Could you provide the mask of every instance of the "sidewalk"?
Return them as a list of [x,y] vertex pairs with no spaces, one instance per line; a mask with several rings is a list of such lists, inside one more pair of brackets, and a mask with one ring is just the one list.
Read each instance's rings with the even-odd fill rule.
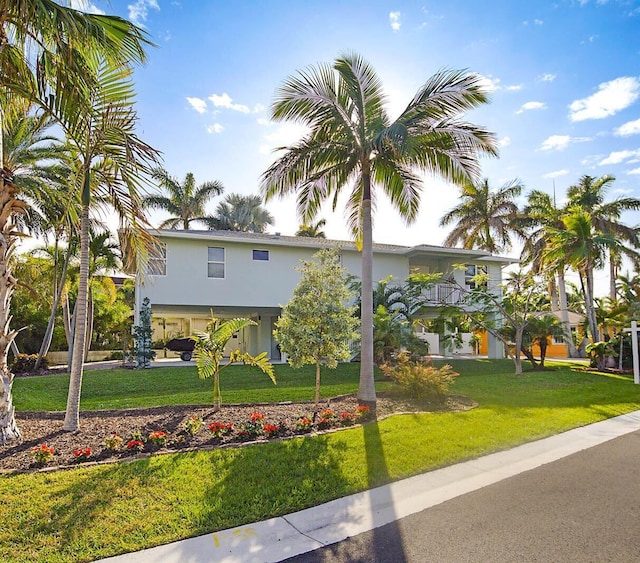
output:
[[247,563],[274,562],[308,552],[384,525],[462,495],[519,474],[640,429],[640,410],[500,452],[430,472],[285,516],[214,533],[103,560],[118,563],[204,563],[208,562]]

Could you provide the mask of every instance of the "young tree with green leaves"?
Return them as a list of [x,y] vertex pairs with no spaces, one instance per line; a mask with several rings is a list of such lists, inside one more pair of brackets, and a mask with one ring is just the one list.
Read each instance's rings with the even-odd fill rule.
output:
[[316,253],[311,261],[302,261],[302,266],[297,270],[301,272],[302,277],[289,303],[284,307],[282,315],[277,321],[274,336],[279,343],[282,351],[288,355],[288,362],[294,369],[309,364],[316,364],[315,406],[317,411],[320,395],[320,384],[321,364],[334,369],[340,361],[347,361],[350,357],[350,344],[357,336],[358,321],[353,315],[355,308],[347,304],[353,293],[347,288],[348,274],[340,263],[339,249],[325,249]]
[[293,121],[306,126],[307,132],[301,140],[287,148],[262,176],[261,189],[267,199],[297,194],[297,211],[304,224],[315,219],[324,201],[332,201],[334,209],[341,191],[349,189],[346,207],[348,225],[362,251],[362,286],[361,367],[358,401],[375,409],[376,399],[374,379],[373,338],[373,280],[372,213],[374,199],[385,196],[408,224],[417,218],[423,184],[423,174],[432,174],[459,184],[479,178],[478,156],[497,154],[497,142],[492,133],[462,119],[464,112],[489,102],[480,75],[462,71],[442,70],[427,80],[395,121],[387,113],[382,85],[372,66],[356,53],[347,53],[329,64],[308,67],[287,79],[277,93],[271,111],[271,119],[278,121]]
[[254,321],[244,318],[238,318],[227,320],[213,319],[208,323],[206,331],[195,331],[191,337],[195,342],[194,357],[200,379],[213,378],[214,390],[213,398],[215,411],[219,411],[221,407],[220,374],[230,365],[238,363],[259,368],[264,373],[276,384],[274,369],[268,358],[267,353],[263,352],[256,356],[251,355],[238,349],[231,352],[227,363],[223,365],[224,351],[228,342],[235,333],[247,326],[256,325]]

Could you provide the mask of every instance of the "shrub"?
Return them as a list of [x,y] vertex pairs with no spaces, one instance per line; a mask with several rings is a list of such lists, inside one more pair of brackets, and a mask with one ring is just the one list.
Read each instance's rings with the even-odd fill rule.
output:
[[263,431],[266,437],[269,438],[274,438],[278,436],[281,432],[282,430],[281,425],[276,425],[268,423],[263,426]]
[[150,433],[148,437],[148,441],[152,443],[153,445],[158,446],[165,446],[168,440],[168,436],[166,432],[159,430]]
[[[19,354],[15,359],[11,366],[11,371],[15,374],[29,373],[35,371],[35,366],[38,356],[37,354]],[[45,357],[43,358],[40,364],[40,369],[46,370],[50,367]]]
[[354,424],[355,422],[356,415],[354,413],[346,412],[341,412],[340,417],[340,421],[342,426],[350,426]]
[[115,350],[111,352],[107,358],[107,360],[123,360],[124,358],[124,352],[121,350]]
[[441,368],[436,368],[430,365],[430,360],[422,361],[414,361],[410,360],[408,352],[400,352],[394,364],[386,363],[381,367],[383,373],[397,383],[403,390],[405,394],[420,401],[437,404],[441,404],[445,401],[450,385],[459,374],[455,373],[450,365],[446,365]]
[[336,420],[336,416],[334,411],[330,409],[325,409],[320,412],[319,418],[317,424],[318,428],[325,429],[330,428],[334,424]]
[[127,450],[132,451],[142,451],[144,448],[144,442],[141,440],[133,439],[128,441],[126,446]]
[[371,416],[371,410],[369,406],[365,405],[357,405],[355,412],[355,417],[358,422],[362,422],[368,420]]

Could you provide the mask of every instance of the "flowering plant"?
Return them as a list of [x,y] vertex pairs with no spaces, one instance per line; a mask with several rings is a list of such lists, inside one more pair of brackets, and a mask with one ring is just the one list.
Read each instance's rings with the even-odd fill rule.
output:
[[92,453],[92,448],[88,447],[86,448],[80,448],[73,451],[73,455],[76,460],[81,461],[86,460],[90,458]]
[[198,415],[193,415],[184,422],[184,428],[187,433],[193,436],[199,431],[203,424],[202,420]]
[[126,446],[127,450],[134,451],[141,451],[144,447],[144,442],[140,440],[134,439],[132,439],[127,442]]
[[148,439],[151,443],[157,446],[162,446],[166,444],[168,440],[168,436],[166,432],[159,430],[150,433]]
[[208,425],[209,431],[214,438],[219,438],[232,432],[233,424],[231,423],[214,422]]
[[263,424],[264,422],[265,415],[261,413],[257,412],[255,412],[250,415],[250,418],[251,422],[256,423]]
[[320,412],[319,419],[317,423],[319,429],[324,429],[330,428],[335,421],[336,416],[334,411],[331,409],[325,409]]
[[282,421],[279,425],[269,424],[265,424],[263,427],[263,432],[267,438],[272,438],[276,437],[281,433],[286,430],[286,426]]
[[367,420],[370,416],[370,407],[365,405],[359,405],[356,407],[355,414],[356,418],[358,421]]
[[35,447],[30,450],[35,459],[38,464],[45,464],[52,460],[55,453],[54,449],[46,444],[47,443],[43,443]]
[[342,412],[340,415],[340,421],[343,426],[349,426],[354,424],[356,416],[354,413],[346,412]]
[[116,433],[112,433],[112,434],[104,439],[104,444],[107,449],[111,451],[116,451],[120,449],[123,443],[123,439],[120,435]]
[[300,416],[294,424],[295,430],[298,432],[309,432],[313,426],[313,422],[311,418],[304,416]]

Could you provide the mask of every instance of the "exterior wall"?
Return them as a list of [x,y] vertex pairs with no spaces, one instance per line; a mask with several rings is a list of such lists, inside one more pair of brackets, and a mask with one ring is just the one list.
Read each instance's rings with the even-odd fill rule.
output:
[[[301,259],[309,260],[318,249],[270,245],[259,242],[255,243],[177,239],[166,239],[166,276],[150,276],[149,282],[142,288],[142,293],[150,299],[152,307],[159,304],[186,306],[229,307],[280,307],[288,302],[300,278],[300,273],[294,269],[299,267]],[[374,262],[374,281],[379,280],[389,275],[401,280],[409,274],[408,258],[398,255],[376,254]],[[221,279],[207,277],[208,249],[211,245],[225,248],[225,278]],[[343,266],[352,274],[360,278],[361,260],[359,252],[344,249],[342,253]],[[252,260],[253,249],[270,251],[269,261]]]

